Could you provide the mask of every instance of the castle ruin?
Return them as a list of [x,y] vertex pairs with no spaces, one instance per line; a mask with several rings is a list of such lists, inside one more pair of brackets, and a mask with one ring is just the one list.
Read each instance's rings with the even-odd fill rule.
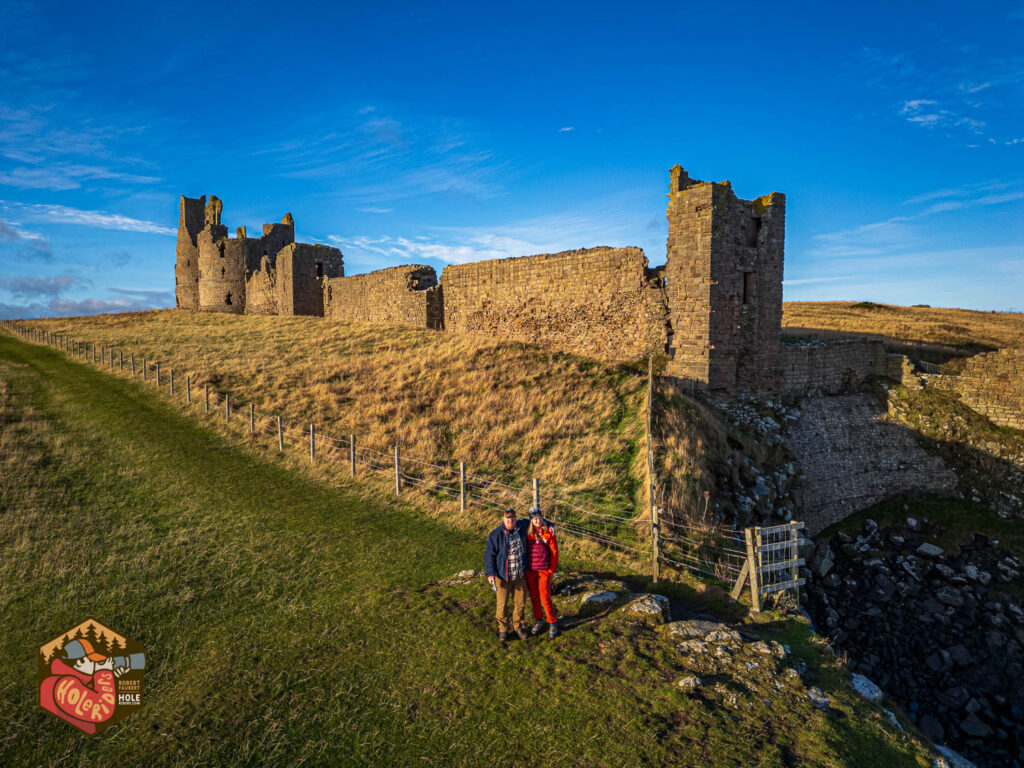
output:
[[279,224],[263,224],[263,234],[257,238],[248,237],[245,227],[238,227],[235,238],[229,237],[227,227],[221,223],[222,202],[215,196],[193,199],[182,196],[180,200],[175,273],[176,304],[178,308],[214,312],[324,316],[323,279],[343,275],[342,251],[328,246],[295,243],[295,227],[292,215],[287,213]]
[[713,390],[784,391],[785,353],[780,341],[786,198],[778,192],[752,200],[738,199],[729,182],[704,182],[691,178],[679,165],[670,170],[666,265],[652,269],[641,249],[603,247],[446,266],[439,280],[430,266],[408,265],[345,278],[341,250],[325,246],[294,243],[294,221],[289,213],[277,224],[265,224],[260,238],[250,238],[241,226],[233,239],[221,222],[222,204],[217,197],[181,198],[175,274],[177,307],[188,310],[253,314],[312,315],[343,321],[403,325],[455,332],[476,332],[615,361],[631,361],[658,354],[667,358],[665,373]]

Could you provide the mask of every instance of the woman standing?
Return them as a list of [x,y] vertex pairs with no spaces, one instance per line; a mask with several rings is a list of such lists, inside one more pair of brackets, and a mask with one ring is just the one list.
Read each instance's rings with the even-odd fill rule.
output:
[[544,520],[539,508],[531,508],[530,513],[530,523],[527,533],[527,564],[526,579],[536,624],[532,627],[532,634],[537,635],[543,628],[545,618],[549,626],[549,638],[557,638],[557,619],[551,597],[551,580],[558,564],[558,548],[553,525]]

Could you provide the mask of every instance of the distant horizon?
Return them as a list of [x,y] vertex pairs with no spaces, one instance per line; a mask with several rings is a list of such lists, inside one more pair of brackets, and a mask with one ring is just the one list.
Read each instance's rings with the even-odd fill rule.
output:
[[[520,5],[504,12],[464,1],[427,7],[402,0],[363,7],[292,4],[282,24],[279,6],[258,0],[244,10],[207,4],[17,3],[1,0],[10,23],[0,75],[0,316],[69,316],[174,306],[174,256],[179,196],[218,195],[227,227],[256,229],[292,211],[299,241],[339,246],[350,275],[411,262],[434,266],[606,245],[640,247],[654,266],[664,262],[669,168],[680,163],[694,179],[730,182],[744,200],[777,191],[787,195],[785,299],[940,305],[982,311],[1021,312],[1024,274],[1024,0],[996,0],[981,7],[923,2],[859,4],[856,15],[841,6],[782,6],[765,15],[762,4],[733,0],[714,5],[656,4],[642,9],[601,2]],[[227,34],[241,43],[226,57]]]
[[[886,303],[860,299],[849,299],[817,300],[811,299],[789,300],[784,299],[782,304],[873,304],[904,309],[926,309],[971,312],[981,314],[1024,314],[1024,309],[990,310],[983,310],[961,307],[951,307],[925,304],[905,305]],[[154,306],[143,309],[126,310],[114,312],[88,312],[77,315],[48,314],[44,315],[17,317],[0,316],[0,320],[72,319],[79,317],[91,317],[103,314],[118,315],[154,311],[177,310],[175,306]],[[183,312],[190,312],[190,310],[179,310]]]

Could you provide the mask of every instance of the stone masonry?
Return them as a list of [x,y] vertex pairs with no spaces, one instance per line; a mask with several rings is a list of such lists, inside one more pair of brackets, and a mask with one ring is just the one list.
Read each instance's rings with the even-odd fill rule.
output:
[[859,339],[844,340],[810,341],[783,343],[780,372],[782,393],[799,396],[807,393],[834,394],[858,391],[869,377],[884,375],[900,380],[902,373],[901,368],[891,371],[882,341]]
[[444,326],[447,331],[482,333],[492,338],[525,342],[609,360],[634,360],[665,351],[668,338],[664,295],[655,272],[647,268],[647,259],[639,248],[599,248],[446,266],[441,277],[444,305]]
[[411,265],[390,268],[356,276],[328,278],[324,284],[324,316],[329,319],[351,322],[363,322],[387,325],[402,325],[439,330],[444,326],[442,296],[435,271],[431,266]]
[[749,201],[737,198],[729,182],[716,183],[694,180],[678,165],[671,168],[668,212],[669,228],[665,274],[665,289],[670,316],[670,360],[666,372],[711,389],[770,391],[778,388],[785,216],[785,196],[777,192]]
[[304,314],[323,315],[323,278],[343,275],[342,253],[335,248],[294,243],[294,220],[289,212],[280,223],[264,224],[259,238],[248,238],[245,227],[238,227],[235,238],[229,237],[227,227],[221,223],[223,204],[217,197],[191,199],[183,196],[180,200],[175,272],[176,305],[183,309],[217,312],[260,314]]
[[954,389],[966,405],[989,418],[993,422],[1002,426],[1024,429],[1024,349],[1004,349],[970,358],[961,374],[954,383]]
[[912,430],[885,421],[886,411],[871,394],[853,394],[833,397],[811,397],[802,402],[800,418],[790,428],[789,445],[801,466],[803,478],[798,500],[802,517],[812,535],[855,512],[904,491],[919,490],[941,494],[951,494],[956,488],[956,476],[939,458],[924,451]]

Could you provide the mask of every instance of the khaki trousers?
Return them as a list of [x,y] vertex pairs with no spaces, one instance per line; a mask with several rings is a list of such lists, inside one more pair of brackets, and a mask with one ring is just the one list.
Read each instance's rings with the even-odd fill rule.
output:
[[507,616],[507,605],[509,594],[513,596],[513,608],[512,629],[517,631],[525,630],[525,605],[528,591],[525,576],[513,581],[505,581],[496,577],[497,595],[497,606],[496,615],[498,626],[500,632],[509,632],[509,624]]

